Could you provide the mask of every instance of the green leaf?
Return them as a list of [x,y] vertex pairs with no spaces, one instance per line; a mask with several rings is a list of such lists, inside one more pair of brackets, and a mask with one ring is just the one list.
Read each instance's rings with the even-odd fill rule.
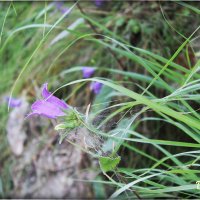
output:
[[102,171],[105,172],[111,171],[114,170],[119,163],[121,159],[121,157],[119,156],[115,158],[105,157],[100,157],[99,159],[99,163]]

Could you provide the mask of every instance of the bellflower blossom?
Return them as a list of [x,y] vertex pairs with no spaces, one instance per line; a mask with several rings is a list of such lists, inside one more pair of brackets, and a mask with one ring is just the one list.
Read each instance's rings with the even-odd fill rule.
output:
[[69,9],[66,7],[64,7],[64,3],[59,1],[55,1],[55,4],[57,8],[62,14],[66,13]]
[[95,94],[99,94],[101,90],[103,84],[98,82],[92,82],[90,85],[90,90],[94,92]]
[[94,68],[90,67],[82,67],[83,78],[88,78],[92,76],[94,74],[95,70]]
[[63,100],[61,100],[55,96],[51,95],[53,94],[48,91],[48,83],[43,84],[42,95],[44,99],[35,101],[32,105],[31,108],[32,109],[32,113],[29,114],[28,117],[35,115],[39,115],[54,119],[61,116],[65,116],[66,115],[65,112],[62,111],[65,110],[69,107],[68,106]]
[[97,7],[101,7],[103,4],[105,0],[95,0],[95,4]]
[[20,107],[22,102],[20,99],[16,98],[14,98],[6,97],[6,100],[9,105],[11,108]]

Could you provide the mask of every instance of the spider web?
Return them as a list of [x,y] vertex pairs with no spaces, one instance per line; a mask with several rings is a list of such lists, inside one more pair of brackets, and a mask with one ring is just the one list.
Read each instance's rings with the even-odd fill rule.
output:
[[[141,106],[136,108],[130,108],[119,112],[115,112],[122,106],[117,106],[106,108],[99,110],[93,108],[100,106],[94,104],[83,107],[73,108],[77,114],[78,114],[82,121],[81,125],[68,132],[66,138],[72,142],[73,142],[85,149],[99,156],[105,156],[113,152],[115,148],[119,148],[122,143],[124,138],[129,137],[128,131],[133,123],[137,117],[137,113],[141,112]],[[108,102],[113,104],[113,101]],[[92,111],[95,110],[95,112]]]

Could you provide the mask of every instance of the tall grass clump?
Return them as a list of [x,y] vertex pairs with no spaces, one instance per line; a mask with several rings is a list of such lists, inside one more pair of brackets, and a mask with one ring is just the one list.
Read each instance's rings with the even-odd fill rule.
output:
[[[64,99],[68,104],[68,109],[61,108],[62,120],[54,120],[55,129],[60,136],[60,143],[67,142],[86,153],[93,159],[98,161],[97,168],[88,168],[95,173],[97,178],[90,180],[77,180],[90,183],[93,189],[94,198],[126,198],[130,199],[157,198],[198,198],[200,193],[195,182],[200,181],[199,171],[200,136],[199,91],[200,67],[198,39],[200,10],[197,3],[171,2],[110,2],[103,2],[97,9],[92,2],[66,2],[63,6],[67,7],[66,12],[60,12],[54,2],[21,3],[15,2],[1,3],[2,7],[7,8],[1,14],[1,47],[0,54],[1,58],[0,91],[2,95],[7,91],[10,96],[25,95],[32,104],[39,95],[39,87],[47,81],[54,90],[53,94],[42,101],[50,103],[57,106],[57,102],[50,100],[52,96]],[[11,153],[7,147],[5,127],[4,126],[8,113],[4,106],[0,112],[3,119],[1,123],[2,130],[1,134],[2,142],[0,149],[4,149],[0,159],[3,164],[0,169],[0,192],[2,196],[6,196],[12,188],[8,167],[12,163],[12,159],[6,159]],[[74,131],[81,134],[83,128],[87,130],[89,136],[85,138],[83,146],[70,138]],[[92,68],[92,76],[82,77],[83,67]],[[100,89],[96,92],[91,83],[98,83]],[[42,116],[42,111],[32,109],[32,111]]]

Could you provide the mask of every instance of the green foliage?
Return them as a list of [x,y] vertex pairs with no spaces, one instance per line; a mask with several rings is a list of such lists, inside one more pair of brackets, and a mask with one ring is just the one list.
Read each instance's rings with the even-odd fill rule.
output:
[[100,157],[99,159],[99,163],[102,171],[105,172],[111,171],[115,170],[121,159],[119,155],[118,157],[114,158],[106,157]]
[[[200,124],[200,116],[199,112],[200,98],[199,90],[200,82],[198,48],[199,15],[200,11],[198,3],[192,2],[147,2],[116,2],[108,1],[105,7],[97,8],[90,2],[79,2],[85,13],[81,12],[73,2],[66,2],[65,5],[73,11],[69,15],[58,12],[53,3],[33,2],[1,2],[2,11],[0,15],[1,32],[0,55],[0,92],[2,97],[7,93],[18,96],[25,93],[32,103],[38,95],[38,88],[45,82],[49,82],[55,90],[57,96],[66,100],[70,105],[78,108],[68,112],[66,117],[54,128],[59,131],[61,136],[60,143],[64,140],[72,130],[85,126],[95,142],[87,149],[82,149],[99,160],[100,167],[98,177],[92,181],[97,199],[109,196],[113,198],[170,198],[199,198],[200,191],[196,189],[196,181],[200,180],[199,170]],[[2,130],[0,134],[1,142],[0,148],[1,152],[0,161],[3,161],[0,170],[1,175],[0,184],[0,196],[5,197],[13,190],[9,173],[9,166],[11,166],[10,153],[7,142],[5,126],[8,113],[5,105],[0,108],[1,126]],[[91,94],[89,85],[91,81],[100,81],[104,85],[99,95]],[[87,79],[82,79],[82,66],[92,66],[96,69],[94,77]],[[60,38],[54,44],[55,38]]]

